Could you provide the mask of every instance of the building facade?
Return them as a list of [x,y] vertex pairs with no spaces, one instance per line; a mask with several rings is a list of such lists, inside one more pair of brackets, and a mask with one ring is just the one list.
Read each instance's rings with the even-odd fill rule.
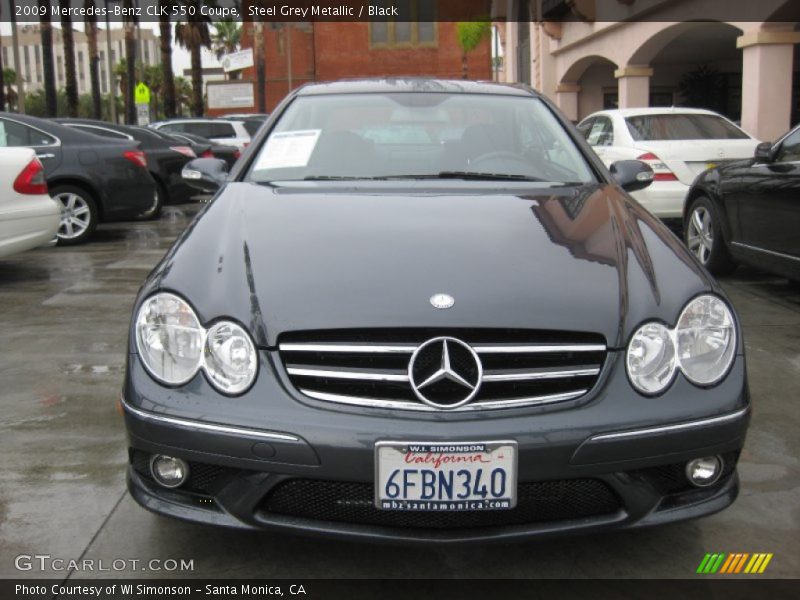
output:
[[[345,78],[423,76],[457,79],[463,76],[462,53],[456,37],[456,23],[428,21],[408,22],[383,21],[379,22],[329,22],[267,23],[262,26],[265,58],[265,77],[266,110],[270,112],[290,90],[310,81],[329,81]],[[487,36],[476,49],[467,54],[467,72],[469,79],[492,79],[491,39]],[[253,47],[253,24],[246,23],[243,48]],[[244,70],[242,79],[256,81],[254,68]]]
[[[17,78],[23,78],[26,92],[34,92],[44,88],[44,82],[41,40],[39,25],[20,25],[18,29],[20,73],[17,73]],[[108,56],[110,52],[112,70],[125,55],[124,31],[120,29],[110,29],[110,48],[107,43],[106,30],[100,27],[98,35],[99,75],[101,94],[109,94],[112,90],[112,78],[108,71]],[[86,34],[82,31],[74,30],[74,52],[76,67],[76,75],[79,95],[91,93],[89,65],[89,50]],[[139,60],[146,65],[156,65],[160,63],[160,40],[151,29],[142,29],[137,31],[137,51]],[[65,86],[65,78],[63,33],[60,27],[53,26],[53,49],[56,86],[59,90]],[[4,35],[0,37],[2,57],[2,63],[5,68],[15,68],[13,39],[11,35]],[[113,93],[119,92],[114,88]]]
[[775,140],[800,119],[800,1],[788,0],[654,0],[497,0],[494,5],[495,18],[505,22],[503,79],[526,82],[555,101],[570,119],[577,121],[599,109],[702,104],[740,122],[743,128],[761,140]]

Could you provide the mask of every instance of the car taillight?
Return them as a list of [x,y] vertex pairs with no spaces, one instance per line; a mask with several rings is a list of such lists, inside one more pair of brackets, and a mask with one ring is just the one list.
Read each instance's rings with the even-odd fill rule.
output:
[[48,189],[44,174],[44,169],[38,158],[33,158],[19,174],[16,178],[13,184],[13,189],[20,194],[48,194]]
[[147,167],[147,161],[144,152],[137,150],[127,151],[123,152],[123,157],[138,166],[145,168]]
[[237,149],[234,154],[234,157],[237,159],[241,156],[241,152]]
[[637,157],[637,160],[645,162],[653,169],[654,173],[653,181],[676,181],[678,180],[676,176],[658,156],[653,153],[648,152]]
[[203,158],[214,158],[214,156],[210,149],[205,151],[200,155]]
[[174,146],[169,148],[170,149],[190,158],[196,158],[196,154],[190,147],[186,146]]

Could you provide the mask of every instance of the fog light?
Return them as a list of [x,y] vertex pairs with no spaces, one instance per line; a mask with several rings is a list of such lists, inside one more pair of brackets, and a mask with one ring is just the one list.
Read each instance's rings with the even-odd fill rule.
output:
[[168,488],[174,488],[178,487],[184,483],[188,477],[189,471],[188,465],[183,459],[162,455],[155,455],[151,458],[150,465],[150,470],[153,477],[161,486]]
[[723,468],[723,460],[718,456],[711,456],[702,458],[694,459],[688,462],[686,468],[686,476],[693,485],[700,487],[704,487],[714,484],[720,478]]

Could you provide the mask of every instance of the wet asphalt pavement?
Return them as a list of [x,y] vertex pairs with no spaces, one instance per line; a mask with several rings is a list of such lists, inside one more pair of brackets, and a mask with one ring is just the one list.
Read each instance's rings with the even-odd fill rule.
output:
[[[748,439],[740,463],[742,493],[733,507],[708,518],[654,529],[515,544],[440,548],[381,546],[262,533],[244,532],[193,525],[153,515],[138,507],[125,491],[126,447],[122,420],[116,409],[123,374],[126,337],[131,305],[140,283],[201,205],[168,206],[160,221],[101,225],[93,242],[80,247],[40,249],[0,260],[0,566],[0,577],[192,576],[197,577],[350,577],[354,578],[475,577],[691,577],[706,552],[774,552],[768,571],[772,577],[800,577],[800,308],[800,285],[745,268],[723,282],[743,321],[754,410]],[[15,570],[15,556],[42,555],[66,559],[139,559],[139,567],[113,571]],[[147,560],[193,559],[193,572],[139,571]]]

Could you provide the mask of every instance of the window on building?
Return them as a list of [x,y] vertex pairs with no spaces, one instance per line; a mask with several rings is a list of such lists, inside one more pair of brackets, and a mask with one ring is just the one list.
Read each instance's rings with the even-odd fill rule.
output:
[[144,63],[147,65],[151,64],[150,61],[150,44],[149,42],[145,42],[143,43],[144,55]]
[[2,59],[3,65],[8,66],[9,66],[8,54],[7,47],[3,46],[2,49]]
[[23,54],[24,60],[24,75],[26,83],[31,81],[30,57],[29,52],[30,46],[25,45]]
[[85,80],[84,63],[84,55],[82,51],[77,52],[78,74],[79,80]]
[[56,63],[57,79],[59,84],[63,83],[64,75],[64,60],[63,56],[58,55]]
[[[435,3],[425,0],[394,0],[392,4],[397,10],[398,16],[392,19],[386,18],[369,22],[369,35],[371,45],[375,47],[418,46],[435,45],[437,41],[437,29],[435,21]],[[390,6],[385,1],[379,4]]]
[[42,65],[40,53],[40,48],[38,45],[34,47],[35,67],[36,73],[36,81],[41,84],[42,80]]

